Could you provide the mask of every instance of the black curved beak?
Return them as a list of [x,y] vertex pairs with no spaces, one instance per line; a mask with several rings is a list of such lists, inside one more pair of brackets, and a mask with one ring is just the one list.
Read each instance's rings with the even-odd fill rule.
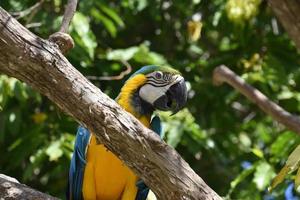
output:
[[174,115],[176,113],[184,107],[187,101],[187,90],[184,78],[177,83],[171,86],[166,93],[155,101],[153,105],[154,105],[155,108],[164,111],[172,111]]

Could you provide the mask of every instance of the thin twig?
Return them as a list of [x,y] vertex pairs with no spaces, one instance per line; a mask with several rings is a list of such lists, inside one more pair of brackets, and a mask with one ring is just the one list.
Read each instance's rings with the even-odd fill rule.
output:
[[126,66],[126,70],[122,71],[119,75],[115,76],[103,76],[99,77],[95,76],[86,76],[87,79],[97,81],[102,81],[115,80],[119,80],[124,78],[124,76],[129,75],[127,74],[131,73],[132,69],[131,65],[126,61],[122,60],[121,62]]
[[226,66],[223,65],[218,67],[214,70],[213,77],[213,83],[218,86],[223,84],[225,82],[233,87],[240,92],[250,100],[261,108],[264,112],[268,114],[273,118],[280,123],[284,125],[289,129],[299,134],[300,134],[300,117],[293,115],[285,110],[277,104],[270,100],[263,94],[260,91],[248,84],[241,78],[232,71]]
[[68,0],[68,3],[65,10],[60,31],[53,34],[49,36],[49,41],[50,41],[56,44],[62,53],[65,54],[71,49],[74,47],[74,42],[72,38],[68,33],[68,28],[76,10],[78,0]]
[[60,32],[66,33],[68,32],[68,28],[71,21],[73,17],[76,10],[77,5],[78,1],[79,0],[68,0],[68,5],[67,3],[66,9],[64,13],[64,14],[61,27],[60,30]]
[[24,17],[28,15],[29,14],[34,13],[39,9],[40,9],[41,6],[44,2],[44,0],[41,0],[35,4],[34,5],[30,7],[25,10],[17,12],[14,12],[10,14],[17,19],[23,18]]
[[39,27],[43,25],[41,22],[37,22],[33,23],[27,24],[26,25],[25,27],[29,29],[31,28],[35,28]]

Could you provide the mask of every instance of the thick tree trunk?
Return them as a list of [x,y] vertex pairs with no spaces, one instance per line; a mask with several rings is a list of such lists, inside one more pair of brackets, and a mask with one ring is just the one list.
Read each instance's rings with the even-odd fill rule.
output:
[[300,32],[300,1],[298,0],[268,0],[268,2],[270,6],[281,23],[291,38],[295,43],[295,44],[300,51],[300,36],[299,38]]
[[157,196],[160,199],[169,200],[184,199],[200,199],[204,200],[221,199],[190,167],[173,148],[164,143],[155,133],[145,127],[137,120],[132,116],[126,112],[112,100],[91,83],[71,65],[55,46],[54,44],[40,38],[29,31],[20,24],[5,11],[0,6],[0,72],[17,78],[27,83],[41,93],[45,95],[55,103],[64,111],[83,124],[97,136],[98,140],[114,153],[141,177]]
[[16,179],[0,174],[0,199],[9,200],[13,199],[32,200],[32,199],[37,200],[56,200],[58,199],[51,196],[32,189],[24,185],[17,182]]

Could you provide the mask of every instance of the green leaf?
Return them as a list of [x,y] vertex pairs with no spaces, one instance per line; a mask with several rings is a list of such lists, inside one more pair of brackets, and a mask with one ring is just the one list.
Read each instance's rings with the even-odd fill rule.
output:
[[165,58],[161,55],[157,53],[150,51],[147,43],[144,43],[137,47],[136,46],[130,47],[126,49],[118,49],[110,51],[106,54],[106,58],[109,60],[119,60],[117,61],[123,60],[127,61],[128,60],[133,59],[137,62],[145,64],[153,64],[160,65],[167,64],[167,62]]
[[272,190],[279,184],[283,181],[287,174],[292,172],[298,169],[297,176],[296,174],[295,181],[296,189],[298,189],[300,181],[299,173],[300,159],[300,146],[299,144],[289,156],[287,161],[285,165],[274,179],[269,189],[270,190]]
[[24,102],[28,99],[28,95],[26,89],[26,85],[18,81],[15,84],[14,91],[15,95],[19,101]]
[[117,29],[112,20],[105,16],[95,9],[92,9],[91,12],[92,16],[99,21],[101,21],[105,27],[108,32],[109,32],[112,37],[116,37]]
[[103,4],[99,3],[98,4],[99,6],[102,11],[103,12],[116,22],[120,27],[124,27],[124,23],[123,21],[116,12],[112,9],[111,9]]
[[263,158],[264,157],[263,153],[260,149],[256,148],[254,148],[251,150],[253,154],[260,158]]
[[288,166],[285,165],[281,170],[276,176],[273,180],[269,188],[267,189],[270,191],[272,191],[276,186],[282,182],[287,174],[290,170],[288,167]]
[[243,181],[251,174],[254,172],[258,163],[253,164],[250,168],[249,166],[249,168],[244,170],[232,181],[231,181],[230,185],[230,189],[227,195],[229,197],[233,191],[234,191],[238,184],[239,184]]
[[285,99],[289,99],[294,97],[294,93],[286,89],[287,90],[280,91],[282,92],[278,94],[278,99],[282,100]]
[[167,62],[163,56],[157,53],[153,52],[150,51],[147,43],[146,43],[139,45],[139,50],[134,56],[134,60],[140,63],[151,64],[162,65],[167,64]]
[[123,2],[122,0],[122,4],[124,7],[128,7],[129,8],[137,11],[141,11],[146,8],[148,4],[147,0],[124,0]]
[[295,149],[290,155],[288,158],[287,163],[286,161],[286,165],[291,169],[289,170],[294,171],[299,168],[300,162],[300,145],[298,145]]
[[275,175],[275,173],[271,165],[264,161],[261,161],[256,168],[256,170],[254,174],[254,178],[253,181],[256,185],[259,190],[262,191],[266,189],[266,188],[270,183],[272,179]]
[[47,156],[43,147],[42,149],[38,149],[31,157],[30,155],[30,164],[28,165],[23,173],[23,179],[26,181],[30,180],[34,180],[35,179],[34,175],[36,170],[40,171],[40,169],[43,164],[43,162],[48,162]]
[[120,49],[109,51],[106,56],[107,59],[110,60],[123,61],[121,60],[127,61],[133,58],[133,57],[139,50],[139,48],[137,47],[129,47],[131,48],[124,49]]
[[49,160],[52,161],[57,161],[59,157],[60,158],[63,154],[63,152],[60,147],[60,142],[58,141],[53,142],[46,150],[46,154],[49,156]]
[[168,134],[167,141],[168,144],[175,148],[181,140],[181,138],[183,134],[183,130],[182,123],[181,121],[177,121],[173,120],[174,121],[169,121],[168,123],[164,123],[165,130]]
[[88,54],[90,58],[94,59],[94,51],[97,45],[96,38],[92,31],[90,29],[89,21],[87,17],[82,14],[83,13],[76,12],[72,21],[72,26],[78,35],[80,37],[75,37],[75,43],[78,44],[84,48]]
[[286,159],[286,158],[291,150],[296,141],[295,138],[295,133],[288,131],[284,131],[286,132],[281,133],[272,144],[270,150],[270,152],[272,156],[272,160],[278,161],[282,159]]
[[183,134],[189,134],[195,141],[200,142],[205,138],[205,133],[204,133],[196,122],[194,117],[190,112],[188,109],[184,109],[175,115],[171,116],[169,115],[172,113],[168,113],[164,112],[160,113],[161,119],[163,123],[163,132],[167,135],[166,140],[168,144],[174,147],[176,147],[182,139]]

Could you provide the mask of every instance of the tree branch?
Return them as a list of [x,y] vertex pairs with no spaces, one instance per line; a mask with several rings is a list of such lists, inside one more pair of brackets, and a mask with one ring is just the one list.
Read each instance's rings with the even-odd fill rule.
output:
[[67,33],[68,33],[68,29],[71,21],[73,17],[76,10],[78,0],[68,0],[68,4],[67,4],[63,18],[62,23],[60,30],[60,32]]
[[281,23],[291,38],[295,43],[297,48],[300,50],[300,39],[299,34],[300,36],[300,14],[299,16],[300,10],[300,4],[299,0],[268,0],[268,2],[270,6]]
[[0,175],[0,199],[17,199],[28,200],[32,199],[39,200],[56,200],[58,199],[48,195],[40,192],[30,188],[25,185],[21,184],[15,179],[11,177],[1,174]]
[[277,121],[281,123],[291,130],[296,132],[296,133],[300,134],[300,118],[291,114],[275,103],[267,98],[267,97],[258,90],[248,84],[241,78],[232,71],[226,66],[223,65],[216,68],[213,73],[213,83],[218,86],[223,84],[225,82],[233,87],[262,109],[262,110],[268,114]]
[[127,68],[118,75],[114,76],[99,76],[101,77],[93,76],[86,76],[86,78],[90,80],[101,81],[118,80],[122,79],[127,75],[131,73],[132,69],[131,65],[126,61],[125,60],[121,62],[126,66],[126,67]]
[[17,12],[14,12],[10,14],[17,19],[23,18],[23,17],[27,16],[27,15],[37,11],[39,9],[40,9],[41,6],[44,2],[44,0],[41,0],[35,4],[34,5],[30,7],[25,10]]
[[67,113],[83,124],[96,135],[97,139],[116,155],[140,177],[141,177],[156,195],[159,199],[170,200],[197,200],[206,200],[221,199],[190,167],[180,156],[174,149],[161,140],[159,136],[152,131],[144,127],[138,120],[128,113],[123,110],[117,103],[104,94],[73,67],[57,48],[53,47],[51,43],[36,36],[20,24],[5,11],[0,6],[0,72],[18,78],[34,88],[41,93],[45,95]]
[[62,53],[65,54],[71,49],[74,48],[74,42],[72,38],[68,33],[68,29],[71,21],[75,13],[78,1],[79,0],[68,0],[68,1],[64,14],[60,31],[53,34],[49,37],[49,41],[53,42],[58,45],[59,48]]

